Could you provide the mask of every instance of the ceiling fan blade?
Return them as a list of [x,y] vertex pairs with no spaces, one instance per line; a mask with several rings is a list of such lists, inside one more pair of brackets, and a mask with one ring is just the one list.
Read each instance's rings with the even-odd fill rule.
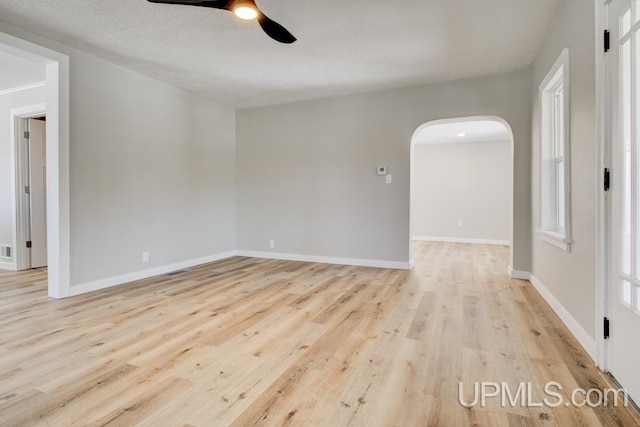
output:
[[273,39],[282,43],[289,44],[293,43],[298,40],[287,30],[281,25],[267,17],[257,6],[254,0],[146,0],[152,3],[195,6],[222,9],[233,11],[234,5],[241,3],[251,3],[258,13],[257,19],[260,25],[267,35]]
[[204,7],[220,9],[231,10],[231,7],[235,0],[148,0],[148,2],[165,4],[184,5]]
[[273,39],[282,43],[289,44],[293,43],[298,39],[287,30],[281,25],[267,17],[265,14],[258,10],[258,17],[257,19],[260,25],[267,35],[268,35]]

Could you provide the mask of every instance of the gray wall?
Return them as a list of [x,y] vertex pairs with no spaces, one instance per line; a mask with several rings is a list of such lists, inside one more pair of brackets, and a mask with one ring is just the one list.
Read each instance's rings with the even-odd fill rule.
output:
[[[235,122],[234,111],[101,60],[84,55],[73,55],[71,59],[71,133],[70,137],[71,167],[71,213],[72,283],[77,284],[138,270],[201,257],[235,249],[234,151],[235,143]],[[143,251],[150,251],[151,263],[143,265],[141,255]]]
[[10,127],[10,109],[19,108],[44,103],[45,101],[45,86],[28,89],[3,95],[0,95],[0,243],[5,244],[13,244],[12,239],[13,218],[14,214],[12,207],[12,194],[14,191],[11,184],[11,150]]
[[[508,242],[511,237],[512,194],[511,189],[512,178],[511,169],[511,141],[494,141],[488,142],[454,143],[416,145],[413,158],[412,205],[412,233],[414,237],[434,237],[473,240],[477,239]],[[458,226],[458,221],[462,221],[462,226]]]
[[[532,68],[533,126],[532,131],[533,237],[532,272],[553,294],[580,324],[586,332],[595,338],[595,213],[596,189],[595,92],[594,3],[581,0],[567,0],[562,5],[547,39]],[[564,48],[570,49],[571,131],[572,228],[573,245],[570,254],[541,240],[535,232],[540,226],[540,176],[539,172],[540,130],[540,106],[538,96],[539,85]]]
[[[33,35],[1,23],[0,30],[68,55],[70,59],[70,181],[71,219],[71,286],[215,254],[235,249],[235,182],[235,110],[180,90],[71,48]],[[150,251],[151,262],[142,264],[142,251]]]
[[[503,117],[512,128],[515,140],[515,171],[514,204],[515,208],[514,269],[529,270],[531,236],[530,221],[531,111],[530,71],[524,71],[454,82],[268,107],[240,110],[237,114],[237,243],[240,250],[269,251],[268,239],[276,239],[276,252],[311,255],[405,262],[409,261],[409,206],[410,144],[413,133],[422,124],[437,119],[486,115]],[[394,179],[393,184],[386,185],[383,178],[375,175],[376,166],[387,166]]]

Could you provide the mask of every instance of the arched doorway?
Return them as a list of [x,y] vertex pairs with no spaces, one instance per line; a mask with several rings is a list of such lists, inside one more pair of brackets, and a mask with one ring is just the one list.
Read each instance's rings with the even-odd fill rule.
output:
[[[474,243],[508,244],[510,248],[509,266],[513,266],[513,247],[514,207],[513,186],[514,174],[513,165],[514,139],[510,125],[502,118],[495,116],[472,116],[430,121],[417,128],[412,137],[411,146],[410,209],[410,237],[409,245],[410,259],[413,264],[413,239]],[[473,198],[478,194],[462,194],[452,195],[458,202],[462,199],[463,203],[452,206],[446,201],[447,206],[438,205],[441,220],[430,218],[430,231],[436,229],[440,232],[430,232],[425,235],[424,224],[417,224],[416,212],[424,207],[422,201],[416,200],[417,178],[425,179],[416,168],[416,162],[421,156],[416,154],[416,149],[428,144],[438,145],[442,148],[456,146],[458,154],[463,145],[477,151],[491,145],[499,146],[503,144],[507,154],[501,158],[507,163],[499,166],[505,168],[506,174],[502,175],[499,182],[508,199],[501,199],[496,205],[506,206],[507,230],[498,231],[500,216],[491,219],[496,223],[492,235],[482,234],[488,230],[479,231],[476,223],[475,229],[464,230],[460,210],[465,211],[467,216],[474,212]],[[460,180],[471,182],[484,192],[483,186],[492,185],[485,177],[466,176],[474,171],[461,169]],[[439,187],[440,193],[450,191],[440,187],[451,182],[444,177],[433,184]],[[433,166],[446,168],[447,164],[433,164]],[[474,191],[470,186],[466,186],[466,191]],[[438,204],[438,197],[434,196],[433,201]],[[486,188],[491,191],[496,192],[496,188]],[[430,193],[421,195],[430,198]],[[417,226],[423,227],[420,231],[416,230]],[[483,203],[476,198],[475,203]],[[457,233],[456,226],[462,234]],[[455,174],[459,171],[448,171]],[[434,181],[434,175],[429,178]],[[494,175],[493,182],[497,182]]]

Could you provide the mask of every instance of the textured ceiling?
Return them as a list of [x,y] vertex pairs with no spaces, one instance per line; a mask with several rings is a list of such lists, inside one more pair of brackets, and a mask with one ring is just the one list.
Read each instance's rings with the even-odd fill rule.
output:
[[42,82],[46,79],[45,72],[45,66],[14,55],[0,51],[0,92],[34,83]]
[[495,121],[487,121],[480,120],[474,121],[440,124],[426,127],[416,133],[414,137],[415,144],[420,145],[459,143],[494,142],[495,141],[510,141],[511,137],[510,132],[503,123]]
[[270,17],[288,28],[299,39],[294,45],[283,45],[268,38],[255,22],[241,21],[228,12],[206,8],[153,4],[143,0],[1,0],[0,5],[0,20],[10,23],[101,57],[162,81],[235,107],[255,106],[451,80],[519,69],[531,64],[552,22],[559,0],[255,0],[259,7]]

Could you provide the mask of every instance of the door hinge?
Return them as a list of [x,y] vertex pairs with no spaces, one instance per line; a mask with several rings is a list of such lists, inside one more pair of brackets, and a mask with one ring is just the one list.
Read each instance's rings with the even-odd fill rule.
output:
[[609,339],[610,337],[610,320],[606,317],[604,318],[603,331],[604,339]]
[[609,30],[604,30],[604,51],[605,53],[609,51],[610,49],[610,34]]
[[30,194],[30,187],[28,186],[25,187],[25,192],[26,194]]
[[610,190],[610,170],[607,168],[604,169],[603,180],[603,188],[605,192]]
[[24,138],[26,139],[30,139],[30,133],[29,131],[25,131],[24,134]]
[[26,247],[28,248],[32,248],[32,241],[26,241]]

